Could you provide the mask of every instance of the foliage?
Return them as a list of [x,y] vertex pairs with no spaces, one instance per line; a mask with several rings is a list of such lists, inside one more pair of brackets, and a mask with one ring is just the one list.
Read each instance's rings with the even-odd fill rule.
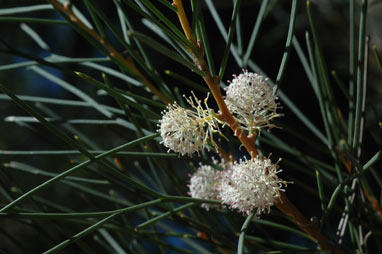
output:
[[[0,188],[0,233],[1,251],[8,253],[330,253],[381,253],[382,184],[378,161],[381,157],[381,102],[377,84],[381,81],[382,63],[378,47],[373,45],[370,51],[367,29],[368,16],[378,4],[351,0],[341,3],[264,0],[259,3],[237,0],[225,7],[226,1],[136,0],[95,1],[38,0],[34,1],[8,1],[0,8],[0,23],[7,35],[0,38],[0,81],[2,117]],[[215,159],[244,161],[246,166],[254,164],[249,158],[267,157],[253,167],[282,158],[272,170],[275,187],[282,186],[279,196],[272,193],[271,213],[260,215],[254,211],[244,215],[220,206],[220,201],[188,197],[188,175],[196,171],[200,162],[203,169],[221,171],[224,166]],[[272,114],[259,126],[251,122],[249,127],[244,124],[254,110],[240,118],[245,102],[262,96],[243,96],[241,108],[237,109],[232,104],[241,93],[235,90],[227,108],[224,92],[231,75],[242,73],[259,72],[258,81],[272,87],[267,96],[279,96],[278,104],[272,104]],[[184,120],[171,122],[164,130],[175,131],[187,122],[189,140],[201,139],[196,150],[176,148],[174,152],[163,146],[158,127],[173,108],[175,118],[182,114]],[[348,29],[349,35],[340,42],[330,38],[337,36],[340,29]],[[320,7],[330,11],[328,16],[320,15]],[[177,143],[177,139],[165,140],[165,145]],[[279,166],[283,182],[275,176]],[[198,136],[191,132],[196,124],[199,132]],[[235,163],[235,167],[245,170],[243,164]],[[345,28],[337,24],[343,22],[349,24]],[[277,126],[270,132],[262,129]],[[334,30],[327,29],[328,24],[335,26]],[[194,185],[192,192],[201,192]],[[349,12],[336,11],[343,8]]]

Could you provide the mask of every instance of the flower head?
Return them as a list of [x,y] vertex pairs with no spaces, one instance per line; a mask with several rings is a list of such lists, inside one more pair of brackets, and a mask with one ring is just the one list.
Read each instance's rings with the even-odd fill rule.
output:
[[239,163],[235,162],[232,166],[232,168],[218,173],[219,183],[217,189],[219,193],[218,198],[232,209],[236,209],[240,212],[248,214],[256,209],[256,215],[259,215],[264,212],[270,212],[270,208],[279,198],[279,191],[285,191],[281,188],[286,184],[283,180],[279,179],[277,175],[281,170],[278,170],[278,165],[271,163],[270,159],[257,157],[250,160],[245,159],[240,161]]
[[158,121],[160,122],[158,131],[163,139],[162,143],[171,150],[172,150],[183,155],[186,154],[190,155],[201,150],[208,145],[209,140],[214,146],[213,133],[217,132],[221,134],[217,121],[218,121],[213,110],[214,109],[209,109],[206,102],[208,97],[203,101],[207,109],[203,109],[201,102],[193,93],[193,97],[185,98],[194,110],[186,109],[179,106],[176,102],[168,105],[166,109],[162,113],[162,119]]
[[183,155],[186,154],[191,154],[200,150],[202,150],[205,136],[205,132],[202,126],[199,124],[198,117],[191,111],[181,107],[177,103],[173,103],[168,105],[166,110],[162,112],[163,115],[160,121],[160,127],[158,131],[163,139],[162,143],[171,150],[179,153]]
[[[217,170],[212,167],[208,165],[200,165],[200,166],[193,175],[190,176],[189,190],[188,194],[193,198],[208,199],[212,199],[217,200],[218,193],[215,188],[215,184],[216,174]],[[204,203],[200,206],[207,210],[218,207],[218,205],[212,204]]]
[[272,89],[266,84],[266,79],[258,74],[249,72],[246,70],[241,75],[235,76],[230,85],[226,87],[226,94],[225,101],[229,110],[231,111],[236,119],[241,125],[245,129],[249,132],[249,136],[265,127],[273,127],[275,126],[269,122],[274,118],[281,115],[275,112],[278,106],[276,102],[277,97],[273,95]]

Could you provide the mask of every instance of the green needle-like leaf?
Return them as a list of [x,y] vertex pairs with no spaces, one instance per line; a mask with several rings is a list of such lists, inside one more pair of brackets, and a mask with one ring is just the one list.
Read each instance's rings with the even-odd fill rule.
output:
[[63,20],[45,19],[39,18],[21,17],[10,17],[4,16],[6,17],[0,17],[0,24],[1,22],[6,23],[34,23],[52,25],[66,25],[69,23]]
[[224,51],[221,65],[219,71],[219,76],[218,74],[219,80],[219,84],[222,79],[225,72],[226,67],[228,60],[230,50],[235,30],[235,21],[236,21],[240,6],[241,2],[241,0],[236,0],[235,2],[231,20],[231,24],[229,28],[227,42],[226,41],[226,46]]
[[[205,0],[205,2],[216,24],[226,43],[228,42],[228,35],[225,28],[224,29],[224,25],[216,9],[212,0]],[[233,44],[230,48],[231,52],[234,57],[236,62],[237,62],[240,66],[242,61],[234,45]]]
[[376,45],[373,45],[372,48],[372,50],[375,56],[379,70],[382,75],[382,60],[377,50]]
[[[363,101],[365,98],[363,94],[364,75],[366,75],[364,72],[365,58],[364,60],[365,54],[365,48],[369,45],[365,45],[366,39],[366,24],[367,14],[368,0],[363,0],[362,5],[360,19],[359,39],[358,44],[359,45],[358,50],[357,78],[356,101],[355,110],[355,118],[353,138],[352,146],[353,150],[357,149],[360,141],[359,136],[360,138],[361,132],[361,118]],[[351,135],[351,133],[348,134]]]
[[[36,175],[40,175],[44,176],[53,177],[57,175],[58,174],[51,173],[31,166],[24,163],[19,162],[15,161],[11,161],[11,162],[4,164],[3,166],[7,168],[12,168]],[[78,182],[90,183],[91,184],[100,184],[105,185],[110,184],[109,182],[104,180],[90,179],[79,177],[68,176],[65,179]],[[5,152],[5,154],[10,154],[6,152]],[[3,151],[0,152],[1,154]]]
[[363,166],[363,170],[367,170],[369,168],[374,164],[380,159],[382,158],[382,151],[377,152],[366,164],[365,162],[365,165]]
[[[87,166],[96,161],[103,158],[108,156],[125,148],[129,146],[134,145],[143,141],[154,138],[158,136],[158,134],[156,134],[139,139],[113,149],[109,151],[94,157],[86,150],[80,145],[68,137],[62,131],[57,128],[29,106],[23,102],[16,96],[7,88],[0,83],[0,89],[13,99],[19,106],[29,113],[35,117],[48,129],[58,137],[78,150],[89,158],[91,159],[84,162],[66,171],[61,173],[40,185],[27,192],[16,199],[4,207],[0,209],[0,212],[4,212],[10,209],[15,206],[20,202],[34,194],[34,193],[43,189],[47,187],[51,184],[60,179],[70,174],[75,171]],[[129,178],[125,178],[126,180]]]
[[202,77],[206,75],[201,71],[191,62],[186,60],[172,51],[146,35],[136,32],[130,32],[128,35],[138,39],[141,43],[143,43],[162,54],[182,64],[191,70],[200,75],[202,76]]
[[252,212],[246,219],[242,226],[240,233],[238,244],[238,249],[237,253],[239,254],[243,254],[244,252],[244,242],[246,234],[246,232],[248,228],[250,223],[256,214],[255,212]]
[[324,197],[323,185],[322,183],[320,174],[318,170],[316,170],[316,177],[318,189],[319,196],[321,203],[321,207],[322,211],[325,211],[325,203],[324,199],[325,195]]
[[158,199],[144,203],[131,207],[119,210],[120,211],[115,212],[91,226],[76,234],[71,237],[71,238],[64,241],[50,249],[44,252],[44,254],[49,254],[56,253],[61,250],[68,245],[72,243],[93,232],[107,222],[124,213],[129,212],[130,212],[150,206],[162,202],[160,199]]
[[292,5],[290,21],[289,25],[287,38],[284,52],[282,60],[280,66],[278,74],[276,80],[276,86],[274,87],[273,94],[277,94],[277,92],[284,76],[286,67],[289,57],[292,41],[292,40],[294,33],[295,22],[296,18],[297,0],[293,0]]
[[267,7],[269,1],[267,0],[263,0],[254,26],[249,42],[246,52],[244,53],[242,67],[246,67],[249,60],[252,52],[254,48],[255,43],[258,36],[261,25],[264,19],[265,11]]
[[189,203],[171,210],[153,218],[142,223],[137,226],[136,225],[136,230],[138,231],[143,228],[151,225],[163,219],[172,215],[173,214],[181,211],[192,207],[196,205],[195,203]]
[[42,5],[37,5],[25,6],[9,8],[4,8],[0,9],[0,15],[21,14],[19,13],[29,13],[37,11],[52,10],[54,10],[53,9],[52,5],[48,4],[40,4]]

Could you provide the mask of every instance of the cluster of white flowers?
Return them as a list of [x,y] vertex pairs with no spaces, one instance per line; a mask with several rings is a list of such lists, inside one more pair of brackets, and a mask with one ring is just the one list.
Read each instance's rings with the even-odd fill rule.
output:
[[[189,195],[195,198],[204,199],[220,200],[221,204],[245,214],[255,211],[257,216],[263,213],[270,212],[270,207],[279,201],[280,191],[284,191],[283,187],[287,183],[277,177],[277,173],[279,173],[278,164],[272,164],[269,158],[256,157],[249,160],[245,159],[238,162],[231,163],[223,160],[219,162],[213,159],[213,163],[224,170],[217,170],[211,166],[201,165],[190,178],[189,186]],[[214,111],[207,106],[208,95],[204,102],[204,109],[201,101],[192,93],[186,100],[192,109],[186,109],[175,103],[169,105],[162,113],[158,131],[163,139],[162,143],[168,148],[183,155],[187,154],[191,156],[195,152],[199,153],[210,144],[216,146],[213,137],[213,133],[218,133],[223,137],[218,124],[225,124],[219,120]],[[265,127],[271,128],[275,126],[269,121],[281,115],[276,112],[278,106],[276,102],[277,97],[273,95],[272,90],[267,84],[265,79],[256,73],[245,72],[235,77],[226,89],[225,103],[242,129],[246,130],[249,137],[258,132]],[[220,206],[205,203],[200,206],[208,210]]]
[[278,164],[272,164],[270,159],[257,157],[250,160],[245,159],[240,161],[239,163],[235,162],[230,170],[223,171],[218,173],[218,182],[217,189],[219,194],[218,198],[232,209],[236,209],[240,212],[248,214],[256,209],[256,215],[266,212],[270,213],[270,208],[279,198],[279,192],[284,191],[282,188],[286,183],[282,180],[278,178],[277,173],[282,172],[278,168]]
[[176,103],[167,105],[167,110],[164,111],[162,119],[160,121],[160,129],[158,130],[160,134],[163,139],[162,143],[167,147],[183,155],[186,154],[191,154],[200,150],[203,148],[203,145],[205,133],[203,127],[199,123],[198,119],[192,111],[185,109],[181,107]]
[[194,152],[198,152],[208,145],[209,140],[213,146],[215,144],[212,137],[215,132],[221,133],[217,122],[218,120],[215,115],[213,109],[209,109],[206,102],[208,97],[206,99],[204,103],[207,109],[203,109],[201,102],[194,94],[195,103],[191,97],[186,99],[194,110],[186,109],[178,105],[176,102],[168,105],[166,109],[162,113],[162,119],[158,122],[160,122],[158,131],[163,139],[162,143],[170,150],[172,150],[183,155],[187,154],[191,156]]
[[[215,182],[217,170],[209,165],[200,165],[200,166],[193,175],[189,175],[190,177],[190,181],[188,186],[189,190],[188,194],[193,198],[218,200],[218,193],[215,187]],[[218,207],[217,205],[206,203],[204,203],[200,206],[207,210]]]
[[[244,159],[239,162],[229,163],[223,161],[218,164],[224,171],[218,171],[211,166],[201,165],[191,177],[189,186],[189,195],[196,198],[220,200],[222,204],[226,205],[231,209],[235,209],[242,213],[248,214],[255,210],[257,216],[270,211],[270,207],[274,205],[279,199],[279,192],[284,191],[283,187],[287,183],[279,178],[276,174],[282,171],[278,169],[278,164],[272,164],[270,158],[261,158],[257,157],[250,160]],[[207,210],[218,206],[207,204],[200,205]]]
[[277,97],[273,93],[272,89],[266,84],[266,79],[258,74],[249,72],[245,70],[241,75],[235,76],[230,85],[226,87],[226,94],[225,101],[229,110],[230,110],[238,122],[241,124],[242,128],[248,131],[249,136],[253,135],[256,131],[259,131],[265,127],[271,128],[275,126],[269,121],[281,115],[276,112],[278,105],[276,102]]
[[[193,97],[185,98],[193,110],[182,108],[176,103],[168,105],[166,110],[162,112],[163,116],[160,122],[158,131],[164,140],[162,142],[167,148],[183,155],[187,154],[191,155],[195,152],[201,151],[208,146],[208,142],[215,147],[213,136],[216,132],[223,136],[219,128],[219,124],[225,124],[220,122],[213,109],[210,109],[207,104],[208,95],[204,102],[205,110],[200,100],[192,93]],[[280,116],[276,111],[278,105],[276,102],[277,97],[272,94],[272,89],[268,86],[265,78],[257,74],[246,71],[233,79],[231,83],[226,89],[225,101],[228,108],[242,128],[247,130],[249,136],[251,136],[265,127],[271,128],[275,126],[270,121],[274,118]]]

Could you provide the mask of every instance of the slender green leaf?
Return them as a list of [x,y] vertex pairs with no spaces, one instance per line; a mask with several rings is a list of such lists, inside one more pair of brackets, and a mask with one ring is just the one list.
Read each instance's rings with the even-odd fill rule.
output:
[[[82,153],[81,152],[74,150],[38,150],[34,151],[8,150],[0,150],[0,154],[4,156],[17,156],[15,155],[22,156],[41,156],[62,155],[79,155]],[[141,156],[145,157],[147,156],[151,157],[155,156],[160,157],[177,157],[177,154],[171,153],[167,153],[145,152],[136,152],[124,151],[120,151],[115,153],[115,155],[124,156]],[[107,151],[99,150],[89,150],[88,152],[92,154],[98,155],[106,152]]]
[[240,6],[241,2],[241,0],[235,0],[234,8],[233,11],[231,19],[231,24],[229,28],[228,33],[226,45],[223,55],[220,68],[218,78],[219,76],[219,84],[222,79],[227,65],[229,54],[235,30],[235,21],[236,21]]
[[[355,94],[355,85],[354,87],[355,79],[355,56],[354,58],[355,52],[355,0],[349,0],[349,91],[349,97],[354,98]],[[353,145],[352,144],[354,129],[354,121],[355,107],[354,109],[355,104],[354,100],[349,100],[348,104],[349,108],[348,119],[348,136],[347,141],[349,146]]]
[[[149,115],[155,119],[159,119],[160,115],[157,114],[144,107],[137,103],[136,103],[127,97],[122,95],[113,89],[114,88],[109,87],[102,83],[84,74],[77,72],[76,74],[83,79],[89,83],[95,86],[100,89],[102,89],[106,91],[123,102]],[[120,120],[116,119],[117,120],[111,120],[113,123],[113,121],[117,123],[118,124]]]
[[168,37],[177,42],[184,47],[185,45],[195,51],[195,47],[189,42],[185,36],[179,29],[175,28],[174,29],[179,32],[174,33],[174,31],[170,29],[161,22],[156,18],[152,17],[148,12],[142,11],[147,8],[143,7],[145,6],[139,6],[135,4],[132,3],[132,1],[124,0],[122,1],[126,3],[126,4],[139,13],[145,18],[149,20],[160,28]]
[[148,0],[140,0],[147,8],[165,24],[169,27],[174,34],[183,41],[184,45],[185,45],[190,48],[194,51],[194,47],[186,37],[182,31],[178,29],[178,27],[169,20],[160,10],[156,8],[154,4],[153,4]]
[[84,92],[78,88],[77,88],[65,81],[61,79],[56,77],[56,76],[41,68],[36,66],[34,66],[30,68],[38,74],[47,79],[51,81],[72,93],[78,97],[92,105],[96,110],[105,116],[109,118],[113,115],[112,114],[104,108],[100,107],[98,102],[97,102]]
[[246,219],[242,226],[240,233],[238,244],[238,249],[237,253],[239,254],[243,254],[244,252],[244,241],[246,236],[246,232],[248,228],[250,223],[255,216],[256,214],[256,212],[252,212]]
[[105,38],[106,34],[102,24],[97,16],[97,12],[96,12],[94,7],[90,1],[88,0],[84,0],[84,4],[86,5],[87,9],[90,14],[93,21],[96,27],[98,32],[101,36],[101,37]]
[[4,8],[0,9],[0,15],[21,14],[19,13],[29,13],[37,11],[49,10],[53,10],[53,9],[52,5],[48,4],[40,4],[42,5],[37,5],[25,6],[9,8]]
[[264,225],[277,229],[285,231],[291,233],[297,234],[307,239],[312,240],[312,238],[307,234],[297,229],[281,224],[262,219],[255,218],[251,221],[255,224],[259,224]]
[[321,179],[320,173],[317,169],[316,171],[316,178],[318,190],[319,196],[321,203],[321,207],[322,211],[325,211],[325,200],[324,202],[325,198],[324,194],[323,185]]
[[68,23],[68,22],[63,20],[45,19],[39,18],[21,17],[11,17],[3,16],[5,17],[0,17],[0,24],[1,22],[6,23],[36,23],[40,24],[57,25],[67,25]]
[[269,1],[267,0],[263,0],[261,4],[259,12],[257,16],[256,20],[249,42],[246,52],[244,53],[242,67],[246,67],[249,59],[254,48],[255,43],[259,33],[260,28],[264,19],[265,11],[267,7]]
[[122,214],[123,213],[130,212],[150,206],[161,202],[160,198],[155,200],[151,201],[150,201],[131,207],[123,209],[119,211],[115,212],[103,219],[91,226],[72,236],[71,238],[64,241],[50,249],[44,252],[44,254],[47,254],[56,253],[61,250],[65,247],[72,243],[89,234],[93,232],[107,222]]
[[166,212],[160,215],[146,221],[138,225],[135,229],[138,231],[143,228],[151,225],[163,219],[172,215],[173,214],[181,211],[192,207],[196,205],[195,203],[189,203],[179,207]]
[[[247,235],[246,237],[245,235],[245,239],[251,242],[253,241],[254,242],[264,244],[270,244],[274,249],[274,247],[279,248],[285,248],[295,250],[302,250],[307,251],[309,250],[308,248],[293,244],[274,240],[266,239],[264,239],[260,237],[251,236]],[[308,252],[311,253],[310,251]]]
[[[51,98],[35,96],[21,95],[17,95],[21,100],[25,101],[42,103],[49,104],[67,106],[88,107],[92,107],[92,105],[86,102],[82,101],[74,100],[70,100]],[[124,111],[121,110],[113,107],[101,104],[99,105],[109,111],[116,114],[124,114]],[[12,99],[8,96],[4,94],[0,94],[0,100],[10,100]]]
[[[15,161],[11,161],[2,165],[6,168],[11,168],[19,170],[36,175],[40,175],[44,176],[53,177],[57,175],[57,174],[46,171],[36,168],[24,163]],[[108,181],[102,180],[83,178],[81,177],[67,176],[65,179],[73,181],[86,183],[95,184],[107,185],[110,184]]]
[[[203,43],[203,49],[206,56],[211,76],[215,76],[216,74],[215,63],[214,65],[213,55],[210,44],[210,40],[209,40],[207,31],[205,25],[205,23],[202,10],[201,12],[200,10],[199,17],[199,22],[198,31],[200,32],[200,36],[199,40]],[[200,0],[196,0],[198,1]]]
[[[187,49],[175,42],[166,34],[155,24],[149,20],[148,19],[144,19],[143,18],[142,23],[147,27],[153,32],[165,41],[175,49],[179,55],[180,55],[185,59],[192,60],[192,56],[190,54],[187,50]],[[135,37],[134,39],[139,43],[141,43]],[[134,33],[134,30],[130,30],[133,31]]]
[[373,45],[372,48],[372,50],[375,56],[379,70],[382,75],[382,60],[377,50],[376,45]]
[[185,66],[196,73],[202,76],[202,77],[206,75],[201,71],[191,62],[186,60],[172,51],[146,35],[136,32],[130,32],[129,35],[130,36],[137,38],[139,41],[143,43],[162,54]]
[[343,83],[338,75],[336,71],[333,70],[331,73],[336,82],[336,83],[339,87],[342,93],[344,94],[348,101],[352,100],[354,103],[354,99],[350,97],[350,96]]
[[166,74],[175,79],[180,81],[182,85],[186,85],[191,88],[202,92],[207,93],[209,92],[209,89],[195,82],[190,80],[183,76],[170,70],[166,70],[165,73]]
[[80,151],[91,159],[80,164],[64,172],[63,172],[40,185],[36,187],[22,195],[18,198],[1,209],[0,208],[0,212],[4,212],[18,204],[18,203],[44,188],[49,186],[52,183],[64,177],[77,170],[89,165],[98,159],[101,159],[127,147],[143,141],[157,137],[158,135],[156,134],[139,139],[113,149],[109,151],[94,157],[81,146],[72,140],[68,137],[61,131],[36,112],[29,106],[23,102],[16,96],[7,88],[0,83],[0,89],[13,99],[19,106],[32,115],[38,119],[47,128],[57,136],[72,146]]
[[48,45],[31,27],[24,23],[22,23],[21,25],[20,23],[20,28],[34,40],[37,44],[38,45],[44,50],[50,50],[50,49]]
[[315,83],[314,82],[314,79],[311,68],[309,65],[308,61],[298,41],[296,37],[294,35],[292,42],[293,45],[301,62],[307,76],[311,84]]
[[[335,101],[332,89],[329,80],[329,75],[327,67],[319,40],[319,36],[316,27],[316,23],[314,19],[312,14],[310,1],[307,1],[306,4],[309,22],[311,29],[313,37],[314,45],[315,46],[314,51],[316,64],[316,78],[320,80],[318,88],[321,89],[322,96],[326,99],[322,102],[324,102],[325,110],[325,114],[327,114],[328,125],[330,132],[327,131],[328,138],[330,143],[338,142],[340,138],[339,128],[336,127],[339,126],[338,114],[337,111],[338,107]],[[330,136],[329,132],[333,134]]]
[[277,94],[277,92],[284,76],[286,67],[289,57],[291,47],[292,39],[294,35],[294,30],[296,17],[297,1],[298,0],[293,0],[292,4],[290,20],[285,48],[282,60],[280,66],[278,74],[276,80],[276,86],[274,87],[273,94]]
[[[221,34],[226,43],[228,42],[228,35],[225,28],[224,29],[224,25],[216,9],[212,0],[205,0],[205,2]],[[238,64],[241,65],[242,60],[237,52],[237,50],[233,44],[230,48],[231,52],[235,59]]]
[[373,165],[381,158],[382,158],[382,151],[378,151],[368,162],[364,164],[363,169],[363,170],[367,170],[368,169]]
[[[362,5],[360,19],[359,37],[358,44],[358,49],[357,72],[357,80],[356,85],[357,83],[356,93],[355,118],[353,138],[352,146],[353,150],[357,149],[359,144],[361,132],[361,127],[362,109],[363,101],[365,98],[363,91],[364,78],[365,72],[364,74],[365,56],[365,48],[369,45],[365,45],[366,39],[366,26],[367,14],[368,0],[363,0]],[[351,135],[351,133],[348,134]]]

